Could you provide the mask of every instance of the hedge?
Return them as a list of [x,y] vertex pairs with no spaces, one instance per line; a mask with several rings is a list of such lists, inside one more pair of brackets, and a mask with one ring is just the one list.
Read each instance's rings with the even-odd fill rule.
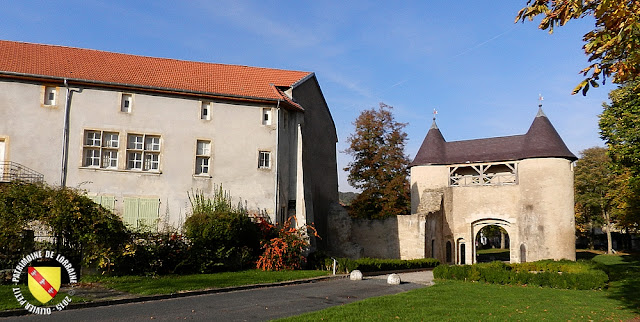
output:
[[594,265],[586,262],[556,261],[545,260],[536,262],[516,264],[508,264],[501,262],[483,263],[471,265],[454,266],[442,265],[435,268],[433,272],[435,278],[485,282],[497,284],[528,285],[566,289],[576,289],[580,290],[601,289],[605,287],[609,277],[604,271],[596,269]]
[[[339,272],[348,273],[356,269],[364,272],[387,271],[408,269],[431,268],[438,266],[440,263],[437,259],[429,258],[409,260],[391,259],[364,258],[353,260],[346,258],[337,258],[337,264],[336,271]],[[325,258],[324,263],[324,267],[327,269],[332,269],[333,262],[333,258]]]

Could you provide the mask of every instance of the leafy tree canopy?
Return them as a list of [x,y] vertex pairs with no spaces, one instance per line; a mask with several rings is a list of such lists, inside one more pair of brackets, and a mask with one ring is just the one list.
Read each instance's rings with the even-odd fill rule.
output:
[[603,104],[604,110],[600,117],[599,124],[601,138],[605,140],[609,148],[609,153],[620,189],[616,189],[613,197],[616,202],[616,207],[614,211],[619,219],[618,225],[627,228],[636,229],[640,228],[640,130],[640,85],[639,81],[630,82],[610,92],[609,96],[611,104]]
[[526,7],[520,10],[516,18],[516,22],[527,19],[531,21],[538,15],[543,16],[538,28],[552,32],[556,26],[562,26],[572,19],[577,19],[588,16],[592,16],[596,19],[594,29],[582,36],[585,43],[583,48],[591,64],[581,71],[586,78],[573,89],[573,94],[581,91],[585,96],[590,87],[598,87],[600,81],[604,84],[607,77],[613,77],[613,82],[621,84],[636,79],[640,72],[640,1],[634,0],[528,0]]
[[351,206],[351,215],[355,217],[368,218],[383,218],[391,216],[409,214],[410,210],[409,184],[407,179],[409,159],[404,152],[407,136],[403,129],[406,124],[395,121],[391,107],[381,102],[379,108],[366,110],[361,113],[354,123],[356,130],[347,140],[350,145],[345,152],[353,156],[353,160],[344,170],[349,172],[348,181],[353,187],[362,189],[362,193],[353,200]]
[[628,84],[610,92],[609,96],[611,104],[603,104],[604,110],[600,116],[599,125],[601,138],[604,139],[609,147],[611,157],[616,164],[630,169],[635,176],[640,175],[640,81]]

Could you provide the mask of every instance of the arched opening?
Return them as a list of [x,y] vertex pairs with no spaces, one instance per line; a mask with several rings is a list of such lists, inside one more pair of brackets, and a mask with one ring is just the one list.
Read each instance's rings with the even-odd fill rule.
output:
[[520,260],[522,263],[526,262],[526,246],[523,244],[521,244],[520,247]]
[[447,241],[446,246],[446,263],[451,263],[452,261],[452,245],[451,241]]
[[475,237],[476,251],[476,262],[506,261],[510,261],[510,239],[508,233],[503,227],[496,225],[487,225],[478,231]]
[[460,252],[459,250],[460,256],[459,262],[461,265],[465,265],[466,251],[465,243],[461,243],[460,246]]

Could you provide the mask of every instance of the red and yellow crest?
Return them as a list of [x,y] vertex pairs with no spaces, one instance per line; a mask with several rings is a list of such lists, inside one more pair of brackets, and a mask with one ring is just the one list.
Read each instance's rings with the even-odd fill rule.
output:
[[46,303],[55,297],[61,285],[61,267],[28,267],[28,286],[31,293],[35,298],[43,304]]

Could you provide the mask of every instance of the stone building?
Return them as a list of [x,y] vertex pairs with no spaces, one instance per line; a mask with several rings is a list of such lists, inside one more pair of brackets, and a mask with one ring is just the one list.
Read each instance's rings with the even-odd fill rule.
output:
[[332,117],[314,73],[139,56],[85,49],[0,40],[0,181],[19,171],[42,174],[48,184],[82,188],[96,201],[122,215],[125,221],[134,227],[143,224],[155,226],[160,221],[179,227],[190,210],[187,192],[201,190],[208,195],[219,183],[235,197],[246,200],[248,209],[267,213],[273,222],[281,222],[293,216],[298,224],[315,222],[321,232],[325,230],[327,209],[331,203],[337,202],[336,132]]
[[405,258],[433,257],[447,263],[470,264],[475,263],[480,231],[487,226],[498,226],[509,235],[510,262],[536,261],[542,259],[575,259],[574,195],[573,190],[573,162],[577,159],[568,149],[541,108],[526,134],[511,136],[451,142],[446,141],[434,121],[411,165],[412,218],[418,228],[412,238],[415,246],[405,252]]

